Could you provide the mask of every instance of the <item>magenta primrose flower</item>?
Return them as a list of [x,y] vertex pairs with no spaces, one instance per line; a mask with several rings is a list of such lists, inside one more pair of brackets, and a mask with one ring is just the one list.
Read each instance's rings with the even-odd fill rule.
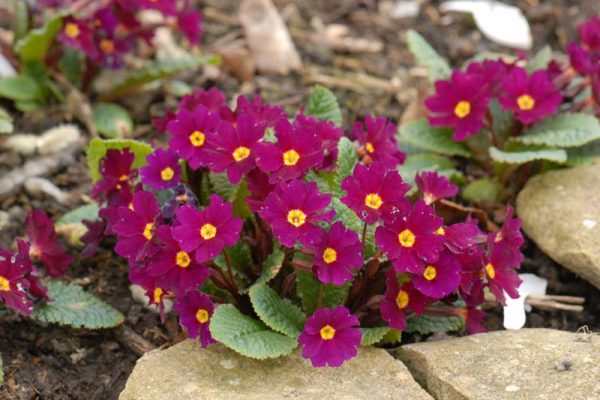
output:
[[[29,244],[24,240],[20,238],[16,238],[17,246],[17,251],[14,255],[10,252],[4,254],[8,258],[11,258],[11,262],[19,265],[27,271],[25,278],[28,282],[28,288],[29,294],[36,298],[47,301],[51,300],[47,293],[48,289],[42,283],[40,279],[41,275],[36,265],[34,265],[29,255],[30,251]],[[0,254],[1,257],[2,255],[1,251],[4,249],[0,249]]]
[[173,238],[179,243],[181,249],[189,253],[195,251],[195,260],[199,263],[204,263],[215,257],[226,248],[235,245],[239,239],[243,223],[241,219],[233,217],[233,207],[231,203],[225,202],[218,196],[213,194],[210,198],[210,205],[201,211],[190,205],[181,206],[176,212],[177,225],[172,229]]
[[160,311],[161,322],[165,322],[166,318],[165,311],[165,305],[164,301],[166,297],[171,295],[166,288],[161,287],[158,283],[158,278],[149,275],[143,266],[133,266],[128,270],[128,275],[130,282],[143,288],[148,299],[148,304],[156,307]]
[[148,275],[157,277],[157,283],[162,287],[174,292],[179,295],[197,287],[202,284],[209,278],[211,273],[208,266],[200,264],[196,261],[193,253],[189,253],[183,250],[177,241],[172,237],[172,230],[168,225],[164,225],[157,228],[156,235],[163,246],[159,249],[154,257],[148,262],[147,271]]
[[455,70],[449,80],[439,80],[435,83],[436,93],[424,101],[431,113],[428,118],[430,124],[434,126],[454,128],[453,140],[462,141],[475,134],[483,127],[484,119],[487,112],[490,99],[490,88],[486,83],[486,78],[479,74],[470,74]]
[[415,183],[422,193],[423,199],[428,206],[440,199],[449,198],[455,196],[458,192],[458,187],[450,182],[450,181],[447,177],[440,175],[436,172],[432,171],[425,171],[418,174],[415,178]]
[[57,37],[59,41],[60,41],[69,47],[76,49],[90,56],[90,58],[96,58],[98,54],[98,51],[94,43],[93,32],[88,26],[87,21],[77,20],[70,16],[63,19],[63,26]]
[[48,275],[52,277],[59,277],[65,274],[66,270],[71,264],[73,260],[58,240],[55,229],[54,223],[42,210],[34,210],[27,216],[25,224],[25,230],[30,242],[30,246],[29,253],[32,258],[40,260],[43,264]]
[[260,125],[256,123],[256,119],[250,115],[241,115],[237,117],[237,122],[235,127],[231,124],[222,120],[217,126],[215,135],[210,136],[206,156],[207,163],[213,172],[221,172],[226,170],[228,178],[233,184],[238,184],[243,175],[249,172],[255,165],[255,145],[264,135],[264,125]]
[[336,167],[336,163],[338,156],[338,147],[339,139],[344,135],[344,131],[332,122],[327,120],[319,120],[311,116],[307,116],[303,114],[299,114],[294,121],[297,130],[303,132],[314,132],[324,151],[324,156],[322,164],[317,168],[321,170],[331,171]]
[[[193,45],[199,45],[202,34],[202,17],[200,13],[195,11],[185,11],[177,13],[176,18],[176,26],[184,37]],[[177,3],[170,0],[165,0],[170,3],[175,4]]]
[[376,242],[392,262],[394,269],[398,272],[409,272],[420,274],[424,272],[425,264],[431,264],[436,262],[445,242],[444,236],[436,233],[442,225],[443,219],[435,215],[432,208],[426,205],[424,201],[417,199],[408,217],[398,218],[377,228],[375,235]]
[[500,93],[502,85],[509,70],[509,66],[502,60],[484,60],[480,62],[473,62],[469,64],[466,71],[470,75],[475,75],[477,74],[483,77],[487,86],[489,87],[491,95],[496,96]]
[[570,42],[567,47],[567,52],[569,56],[571,67],[580,73],[586,75],[592,73],[594,67],[590,53],[582,48],[580,45],[574,42]]
[[406,215],[410,207],[405,196],[411,186],[405,183],[395,169],[390,170],[383,164],[379,162],[373,162],[369,167],[360,164],[356,164],[352,176],[346,177],[341,184],[341,189],[348,193],[340,200],[356,213],[359,218],[370,224],[374,224],[380,219],[390,221],[396,218]]
[[189,337],[193,339],[199,338],[203,348],[206,348],[208,345],[216,342],[212,337],[209,330],[210,320],[213,314],[214,307],[208,296],[196,290],[188,291],[184,296],[178,296],[177,302],[174,304],[173,308],[179,315],[180,324],[186,329]]
[[207,136],[213,134],[215,131],[220,119],[219,115],[201,105],[192,111],[182,108],[177,114],[175,119],[168,123],[167,130],[172,135],[168,145],[175,153],[188,162],[189,166],[195,170],[202,166],[206,166],[206,148]]
[[170,151],[159,148],[147,156],[147,166],[143,167],[140,171],[143,184],[150,186],[153,190],[160,190],[167,189],[176,185],[180,182],[182,170],[177,155]]
[[331,201],[331,196],[320,193],[315,182],[308,183],[298,180],[293,180],[287,183],[281,182],[266,198],[264,207],[260,210],[259,214],[270,226],[275,237],[285,246],[292,248],[297,240],[306,247],[310,247],[321,237],[322,231],[316,224],[321,221],[329,221],[335,214],[334,210],[324,211]]
[[395,137],[397,130],[396,124],[391,123],[384,117],[374,117],[368,114],[364,120],[364,124],[360,122],[353,123],[352,132],[359,143],[361,152],[368,156],[368,164],[373,161],[378,161],[389,168],[395,168],[398,164],[402,164],[407,155],[399,150]]
[[315,254],[313,262],[316,268],[316,274],[319,280],[325,284],[343,285],[347,281],[353,279],[353,271],[361,268],[363,264],[362,245],[356,232],[346,229],[342,222],[338,221],[332,225],[330,231],[323,234],[322,239],[315,244],[314,254]]
[[351,359],[357,355],[357,349],[360,344],[361,338],[361,332],[358,328],[359,322],[358,318],[350,313],[346,307],[340,306],[333,308],[320,308],[306,320],[305,326],[303,331],[297,340],[302,346],[302,356],[311,360],[312,365],[316,367],[330,366],[331,367],[339,367],[347,360]]
[[514,252],[506,243],[500,242],[490,245],[488,261],[484,268],[484,275],[487,280],[487,285],[490,291],[502,305],[506,305],[504,292],[510,297],[514,299],[519,297],[518,288],[522,282],[515,270],[521,266],[515,263]]
[[319,141],[314,133],[303,128],[303,125],[293,125],[285,119],[278,121],[275,127],[275,135],[277,139],[277,143],[263,142],[257,144],[256,149],[257,165],[264,172],[268,174],[271,183],[276,183],[279,181],[288,181],[292,179],[301,177],[311,168],[320,166],[324,157],[324,152]]
[[461,266],[457,258],[449,250],[445,250],[439,253],[438,259],[435,263],[427,264],[421,275],[415,276],[412,282],[415,288],[425,295],[432,298],[440,299],[448,295],[458,288],[461,281]]
[[445,236],[446,242],[446,247],[454,253],[458,253],[466,250],[470,247],[485,241],[485,236],[478,227],[476,223],[472,221],[453,224],[449,226],[441,226],[436,232],[436,234]]
[[26,278],[28,271],[26,267],[21,263],[14,262],[12,253],[3,250],[0,254],[0,301],[10,308],[24,315],[31,315],[33,308],[33,304],[27,292],[29,286],[29,282]]
[[419,315],[423,313],[425,306],[434,301],[415,289],[411,282],[405,282],[401,287],[398,281],[396,274],[393,270],[389,270],[386,274],[386,288],[384,296],[380,304],[380,310],[382,318],[390,327],[401,330],[405,330],[407,323],[407,314],[409,311]]
[[266,198],[274,189],[276,185],[269,182],[269,176],[256,167],[247,174],[247,183],[248,191],[252,194],[245,198],[251,211],[258,213],[264,205],[264,202]]
[[578,26],[578,31],[582,44],[592,52],[600,52],[600,17],[594,16],[584,23]]
[[252,115],[255,119],[257,123],[269,127],[274,127],[280,120],[287,119],[287,116],[281,106],[273,106],[263,102],[259,95],[255,96],[250,99],[241,95],[237,97],[237,103],[235,113],[237,116],[244,115]]
[[131,194],[131,188],[133,179],[137,176],[137,170],[132,168],[135,156],[129,149],[118,150],[114,149],[109,149],[101,161],[99,171],[102,177],[94,186],[91,193],[92,198],[103,201],[106,200],[110,204],[116,201],[118,202],[120,197],[125,193]]
[[115,252],[120,255],[128,259],[131,264],[135,264],[141,256],[149,255],[154,252],[155,248],[152,242],[157,227],[159,223],[158,219],[160,210],[155,197],[153,193],[145,191],[139,191],[133,196],[133,200],[129,207],[118,207],[118,212],[119,220],[115,225],[113,229],[117,236],[117,243],[115,247]]
[[527,71],[521,67],[513,67],[503,85],[504,96],[499,98],[500,103],[504,109],[514,111],[517,119],[524,124],[531,124],[556,113],[563,99],[552,81],[547,71],[541,70],[535,72],[528,78]]

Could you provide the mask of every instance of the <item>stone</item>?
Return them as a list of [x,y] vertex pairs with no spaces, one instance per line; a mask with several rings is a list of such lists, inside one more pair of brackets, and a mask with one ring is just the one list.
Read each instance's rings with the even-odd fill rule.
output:
[[580,334],[548,329],[523,329],[515,331],[498,331],[442,341],[413,344],[401,347],[396,354],[408,367],[417,381],[436,399],[451,400],[515,400],[553,400],[557,399],[584,400],[600,399],[600,337],[589,333]]
[[543,251],[558,263],[600,288],[600,162],[587,167],[567,169],[548,172],[530,179],[517,198],[517,214],[522,220],[523,230],[538,246]]
[[158,350],[145,354],[137,363],[120,396],[119,400],[162,400],[167,399],[188,400],[256,400],[275,399],[332,400],[395,399],[428,400],[432,399],[414,380],[404,365],[395,359],[385,350],[372,348],[360,348],[359,355],[339,368],[315,368],[310,365],[310,361],[301,358],[298,348],[292,355],[271,360],[255,360],[244,357],[220,345],[212,345],[203,350],[197,341],[187,340],[165,350]]

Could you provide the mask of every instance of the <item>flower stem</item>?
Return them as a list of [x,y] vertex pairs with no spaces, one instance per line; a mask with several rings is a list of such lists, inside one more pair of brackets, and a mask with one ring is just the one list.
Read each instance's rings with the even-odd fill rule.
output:
[[366,221],[365,221],[362,232],[362,242],[363,254],[364,254],[366,249],[365,248],[366,242],[367,226],[368,226]]
[[229,279],[230,282],[232,286],[236,291],[237,293],[238,288],[233,276],[232,269],[231,261],[229,256],[224,249],[223,252],[227,267],[227,271]]

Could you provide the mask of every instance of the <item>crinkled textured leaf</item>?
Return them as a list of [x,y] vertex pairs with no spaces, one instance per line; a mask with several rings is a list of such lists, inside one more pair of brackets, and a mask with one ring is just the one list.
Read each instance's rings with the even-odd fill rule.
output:
[[321,120],[331,120],[336,126],[341,126],[342,120],[342,116],[340,107],[334,94],[328,89],[320,85],[315,85],[305,111],[306,114],[314,116]]
[[434,82],[438,80],[448,78],[451,74],[451,69],[447,61],[439,55],[427,41],[420,34],[413,30],[409,30],[407,33],[407,42],[409,49],[416,59],[418,64],[427,68],[430,81]]
[[37,82],[29,76],[21,75],[0,78],[0,98],[3,97],[11,100],[24,102],[27,103],[35,103],[44,97],[41,89]]
[[371,346],[383,340],[384,336],[392,329],[388,327],[376,327],[374,328],[360,328],[362,334],[361,339],[361,346]]
[[54,301],[38,304],[33,311],[32,318],[42,321],[66,325],[76,328],[98,329],[115,327],[124,322],[124,315],[116,309],[97,298],[91,294],[85,292],[80,286],[68,284],[58,280],[51,280],[46,283],[48,288],[48,294]]
[[471,182],[463,188],[462,197],[466,200],[473,202],[481,202],[494,203],[498,199],[502,186],[496,181],[491,179],[483,178]]
[[461,317],[455,316],[434,316],[424,315],[418,316],[414,315],[408,318],[408,323],[405,331],[409,333],[417,332],[423,334],[428,334],[438,332],[443,332],[458,331],[464,327],[464,321]]
[[580,113],[565,113],[546,119],[535,125],[523,135],[512,140],[528,145],[540,145],[563,148],[570,147],[578,147],[598,139],[600,139],[600,121],[591,115]]
[[82,53],[72,48],[65,48],[62,56],[59,61],[59,65],[60,69],[68,80],[77,88],[81,88],[82,70],[82,63],[84,57]]
[[191,56],[183,58],[164,60],[157,60],[150,62],[147,66],[135,71],[123,78],[118,80],[108,91],[112,96],[122,95],[142,85],[155,81],[176,75],[182,72],[196,69],[205,64],[220,64],[220,59],[218,56],[210,55],[204,56]]
[[508,152],[500,150],[495,147],[490,147],[489,152],[490,155],[493,160],[500,163],[513,164],[522,164],[537,160],[546,160],[561,163],[565,163],[567,159],[567,154],[565,150],[561,149],[550,149],[544,148],[538,149],[534,148]]
[[398,344],[401,340],[402,336],[402,331],[397,329],[391,328],[389,330],[384,336],[381,341],[382,343],[390,345],[394,345]]
[[338,144],[338,154],[337,167],[334,173],[334,183],[333,192],[335,196],[342,197],[345,193],[340,189],[343,179],[348,176],[352,175],[354,168],[358,161],[358,158],[353,143],[346,137],[342,137]]
[[234,305],[228,304],[217,307],[211,319],[210,326],[210,331],[213,338],[229,348],[245,356],[257,359],[261,359],[274,358],[290,354],[297,345],[297,341],[278,333],[274,332],[261,322],[240,313]]
[[104,139],[95,138],[90,143],[87,150],[88,168],[94,182],[100,179],[101,175],[99,171],[100,162],[109,149],[117,149],[121,150],[127,148],[134,153],[135,157],[133,164],[133,168],[139,168],[147,164],[146,158],[152,151],[152,147],[145,143],[134,140]]
[[400,144],[400,148],[403,148],[403,144],[406,143],[410,145],[422,149],[420,150],[451,156],[460,156],[468,158],[471,157],[471,154],[464,144],[456,142],[452,140],[452,130],[444,128],[434,128],[425,120],[415,120],[401,125],[398,132],[398,140]]
[[[315,279],[312,273],[307,271],[297,271],[296,288],[297,294],[302,301],[304,310],[307,314],[311,314],[316,310],[317,306],[322,307],[331,307],[341,305],[344,301],[349,291],[350,285],[346,284],[342,286],[328,285],[321,284],[317,279]],[[319,294],[322,289],[322,295]],[[321,297],[320,302],[318,297]]]
[[293,304],[287,299],[283,299],[271,288],[263,284],[259,284],[252,287],[249,292],[250,300],[254,310],[263,323],[275,331],[284,334],[290,338],[297,339],[303,329],[306,316],[299,307]]
[[220,196],[223,200],[231,202],[235,199],[238,189],[238,185],[233,185],[227,177],[226,173],[214,173],[209,173],[209,178],[213,191]]
[[[246,280],[246,276],[244,272],[250,268],[252,261],[250,250],[247,243],[243,241],[239,241],[236,245],[225,250],[229,257],[232,265],[232,269],[235,277],[243,281]],[[222,253],[213,260],[223,271],[227,271],[227,264],[224,256]]]
[[93,122],[99,132],[104,136],[108,138],[114,138],[126,136],[133,131],[133,121],[127,111],[122,107],[113,103],[98,103],[93,106],[92,111]]
[[[513,111],[508,111],[503,109],[498,101],[494,99],[490,102],[489,109],[490,113],[492,117],[492,127],[496,136],[502,141],[506,140],[509,137],[515,122],[514,115]],[[483,135],[475,135],[470,138],[482,136]]]
[[528,61],[527,65],[527,69],[529,73],[542,69],[546,69],[552,58],[552,50],[550,46],[546,45],[541,49]]
[[42,27],[32,30],[24,37],[16,43],[15,50],[19,55],[21,62],[34,61],[40,61],[44,60],[46,53],[62,26],[63,14],[58,14],[53,17],[47,19],[45,23]]
[[284,253],[278,250],[274,250],[274,252],[267,257],[263,264],[261,274],[254,284],[254,285],[265,284],[275,277],[281,269],[284,257]]
[[600,140],[597,140],[584,146],[575,148],[571,148],[567,149],[568,159],[566,165],[571,167],[580,166],[585,166],[590,164],[600,159]]
[[[356,232],[361,238],[364,227],[364,222],[358,217],[354,211],[349,208],[337,198],[333,196],[332,201],[332,208],[337,212],[332,222],[338,221],[342,221],[347,228]],[[375,225],[368,225],[367,230],[364,256],[366,260],[375,254],[376,248],[374,240],[374,234],[376,227]]]

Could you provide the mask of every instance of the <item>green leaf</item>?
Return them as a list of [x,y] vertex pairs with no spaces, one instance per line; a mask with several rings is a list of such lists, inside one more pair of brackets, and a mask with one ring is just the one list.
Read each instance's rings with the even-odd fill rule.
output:
[[398,344],[401,340],[402,335],[402,331],[398,330],[399,329],[390,328],[390,329],[382,339],[382,343],[389,345],[394,345]]
[[416,59],[418,64],[427,68],[429,74],[429,78],[431,82],[450,77],[451,73],[451,68],[445,59],[441,57],[425,39],[425,38],[415,31],[410,29],[407,34],[407,42],[409,49]]
[[290,354],[297,345],[297,341],[278,333],[274,332],[261,322],[242,314],[231,303],[217,307],[210,321],[210,331],[213,338],[229,348],[247,357],[258,359],[274,358]]
[[600,158],[600,139],[581,147],[567,149],[568,159],[566,165],[572,167],[589,165],[596,161]]
[[406,159],[404,163],[397,168],[404,181],[412,185],[414,185],[416,175],[421,172],[426,171],[435,171],[442,175],[446,176],[453,179],[462,179],[463,177],[462,173],[454,168],[452,161],[448,157],[431,153],[419,153],[417,154],[409,155]]
[[261,274],[254,284],[255,285],[265,284],[272,280],[278,273],[281,269],[284,258],[284,253],[278,250],[274,250],[274,252],[268,256],[264,262],[262,267]]
[[384,336],[392,329],[388,327],[376,327],[374,328],[360,328],[362,334],[361,339],[361,346],[371,346],[383,340]]
[[344,193],[340,187],[344,178],[352,175],[355,166],[358,162],[358,157],[353,143],[346,137],[342,137],[339,141],[338,146],[338,152],[337,167],[334,173],[334,185],[333,189],[334,193],[338,198],[344,195]]
[[509,136],[515,123],[514,114],[512,111],[508,111],[503,109],[498,101],[494,99],[490,102],[489,109],[490,113],[492,117],[492,126],[494,133],[502,140],[500,141],[505,141]]
[[50,302],[46,302],[38,304],[33,311],[32,318],[42,321],[66,325],[76,328],[98,329],[115,327],[123,323],[124,317],[120,312],[89,293],[86,293],[80,286],[67,284],[61,281],[55,280],[51,280],[47,282],[48,294],[53,300]]
[[274,290],[263,284],[258,285],[253,285],[249,292],[250,300],[254,310],[263,323],[275,331],[283,334],[296,340],[302,331],[306,317],[299,307],[293,304],[287,299],[281,299]]
[[61,235],[67,236],[69,243],[76,245],[81,244],[80,239],[87,231],[87,227],[81,222],[84,220],[95,220],[98,218],[99,206],[95,203],[91,203],[79,207],[63,215],[55,224],[56,230]]
[[79,88],[81,87],[82,71],[83,54],[75,49],[66,47],[62,56],[59,62],[59,66],[61,70],[66,77],[75,87]]
[[490,155],[493,160],[500,163],[513,164],[522,164],[537,160],[546,160],[561,163],[565,163],[567,159],[567,154],[565,150],[561,149],[534,148],[508,152],[500,150],[495,147],[490,147],[489,152]]
[[[305,271],[297,271],[296,289],[298,297],[302,300],[304,311],[308,314],[312,314],[317,307],[331,307],[339,305],[343,303],[348,293],[350,286],[347,284],[343,286],[327,285],[322,284],[315,278],[311,272]],[[322,298],[319,304],[319,297]],[[319,294],[322,289],[322,295]]]
[[546,69],[551,60],[552,56],[552,50],[550,46],[546,45],[535,54],[534,57],[529,60],[527,64],[527,72],[531,73],[537,70]]
[[398,134],[398,139],[401,149],[403,142],[415,147],[424,151],[451,156],[460,156],[470,158],[471,154],[464,144],[452,140],[452,131],[449,129],[432,127],[426,120],[417,120],[406,123],[400,126]]
[[229,180],[226,173],[215,173],[211,172],[209,175],[209,179],[214,192],[226,201],[232,202],[235,199],[238,189],[237,185],[233,185]]
[[58,14],[53,17],[49,18],[42,27],[32,30],[24,37],[17,42],[15,48],[22,62],[33,61],[43,61],[50,46],[58,33],[62,27],[63,14]]
[[182,72],[194,70],[205,64],[216,64],[220,63],[220,57],[212,55],[204,56],[191,56],[182,58],[167,60],[154,60],[144,67],[118,80],[108,91],[112,95],[120,95],[131,91],[145,84],[174,76]]
[[464,321],[461,317],[455,316],[436,316],[424,315],[418,316],[414,315],[409,317],[407,326],[405,330],[408,333],[413,333],[417,332],[423,334],[428,334],[438,332],[445,332],[458,331],[464,327]]
[[564,148],[569,147],[578,147],[598,139],[600,139],[600,121],[591,115],[580,113],[565,113],[546,119],[535,125],[522,136],[514,138],[513,141],[519,142],[528,145],[535,145]]
[[[336,213],[332,222],[342,221],[347,228],[356,232],[361,238],[364,227],[364,222],[357,216],[355,212],[342,203],[337,197],[332,197],[332,207]],[[373,256],[376,251],[376,246],[374,240],[374,234],[376,227],[375,225],[368,225],[367,230],[365,248],[364,257],[367,259]]]
[[[231,262],[233,272],[235,277],[241,279],[239,280],[247,281],[245,273],[253,263],[250,251],[248,244],[242,241],[238,241],[236,245],[225,250]],[[227,266],[225,257],[222,253],[213,260],[223,271],[227,271]]]
[[12,118],[4,108],[0,107],[0,134],[8,134],[13,132],[14,128],[12,120]]
[[11,22],[11,29],[14,35],[14,40],[18,40],[25,36],[29,28],[29,15],[27,6],[26,2],[19,0],[11,0],[14,16]]
[[315,85],[305,111],[307,115],[311,115],[316,117],[321,120],[331,120],[336,126],[341,126],[342,122],[342,116],[340,107],[334,94],[328,89],[320,85]]
[[33,102],[43,98],[43,93],[40,87],[36,81],[30,77],[22,75],[0,78],[0,96],[8,99],[16,101]]
[[152,147],[145,143],[134,140],[104,139],[95,138],[90,143],[87,150],[88,167],[92,178],[94,182],[100,179],[101,175],[99,170],[100,162],[104,157],[109,149],[114,149],[121,150],[127,148],[131,150],[135,157],[132,168],[139,168],[146,165],[146,158],[152,151]]
[[128,112],[122,107],[113,103],[96,103],[92,109],[92,116],[94,124],[99,132],[108,138],[114,138],[128,136],[133,130],[133,122]]
[[491,179],[483,178],[474,181],[465,186],[462,192],[462,196],[466,201],[476,202],[495,203],[499,196],[502,186],[496,181]]

